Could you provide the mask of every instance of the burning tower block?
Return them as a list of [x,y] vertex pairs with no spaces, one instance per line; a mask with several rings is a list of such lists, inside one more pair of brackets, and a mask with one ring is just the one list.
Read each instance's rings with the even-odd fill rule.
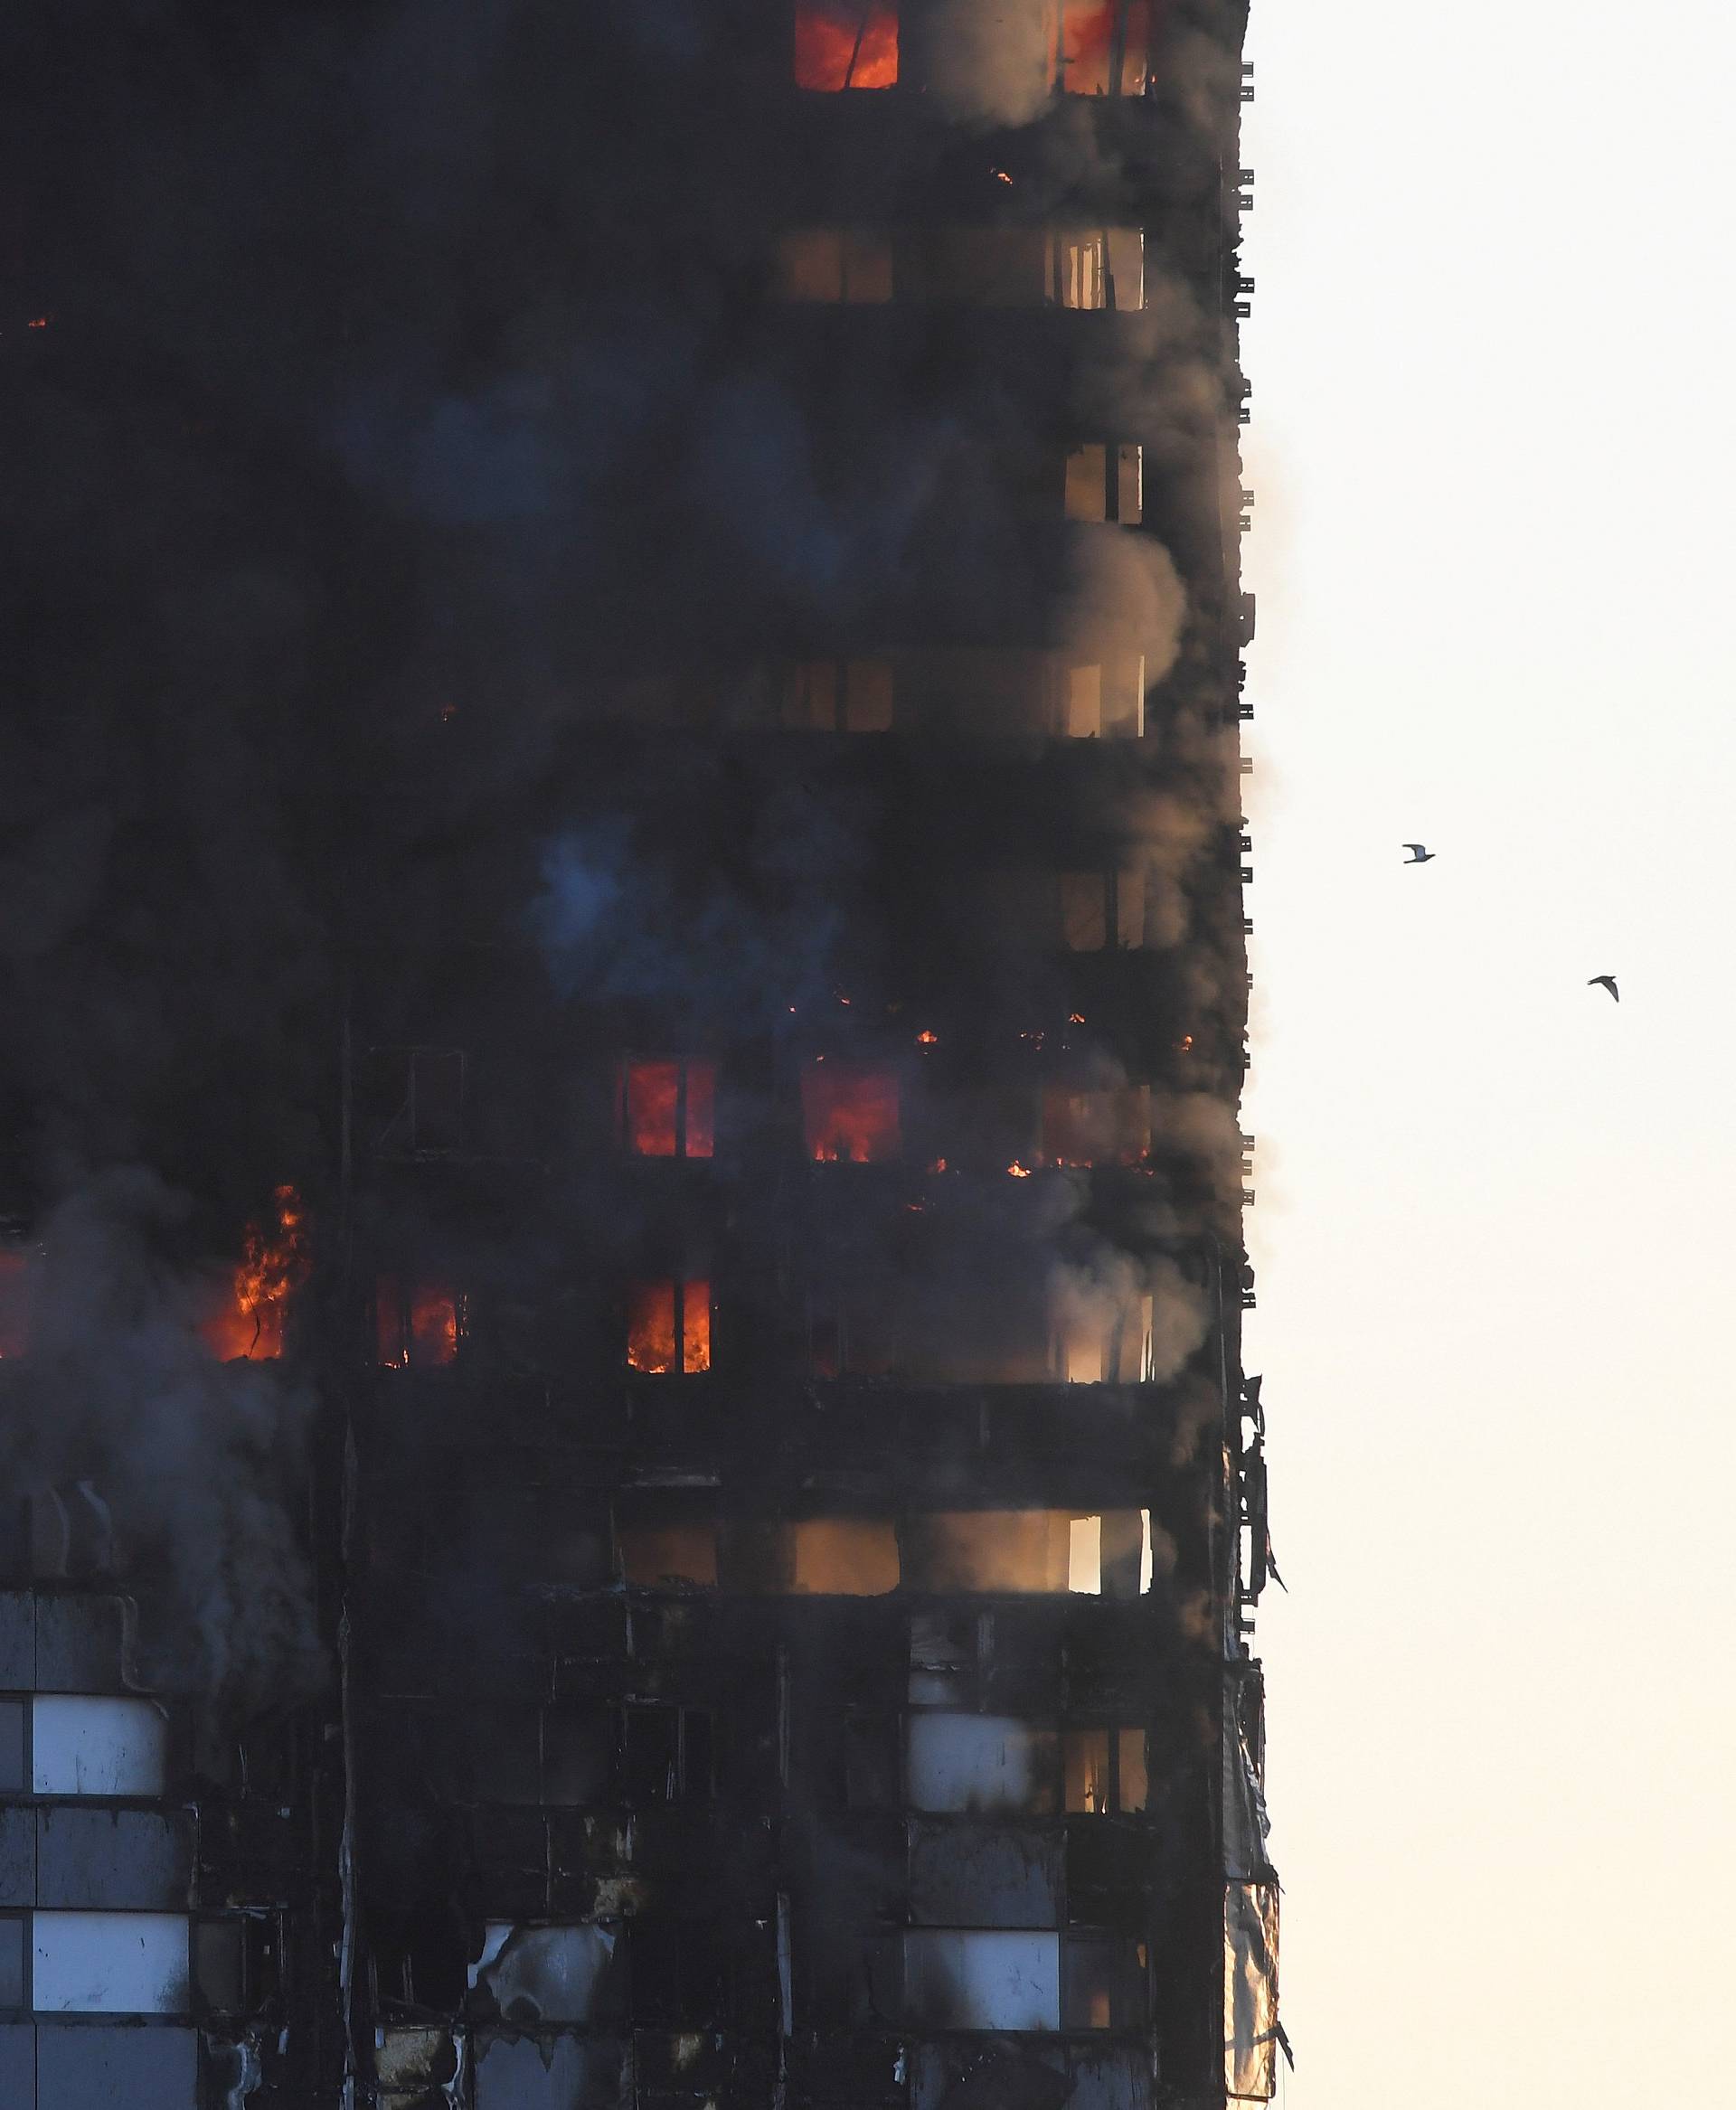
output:
[[[0,2096],[36,2110],[119,2098],[167,2110],[1197,2110],[1274,2092],[1277,1929],[1251,1609],[1269,1570],[1259,1399],[1243,1376],[1246,982],[1240,423],[1241,9],[1215,0],[752,0],[606,12],[514,0],[469,23],[271,8],[183,53],[222,121],[143,105],[115,160],[136,179],[162,300],[192,318],[126,368],[145,466],[105,504],[132,566],[89,579],[90,511],[42,509],[71,636],[97,598],[128,651],[40,674],[54,724],[111,691],[118,757],[141,718],[175,760],[56,839],[36,975],[81,1030],[32,1053],[17,1239],[0,1249],[0,1371],[32,1461],[1,1613],[19,1639],[0,1699],[0,1831],[20,1848],[0,1916]],[[105,435],[103,291],[33,333],[41,431],[80,404]],[[56,1623],[116,1636],[102,1662],[49,1675]]]

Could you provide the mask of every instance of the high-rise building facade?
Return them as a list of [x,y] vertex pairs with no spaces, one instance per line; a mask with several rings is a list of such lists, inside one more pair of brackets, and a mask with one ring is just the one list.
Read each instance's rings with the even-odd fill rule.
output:
[[[130,46],[123,138],[105,165],[203,333],[143,385],[137,280],[108,287],[76,206],[42,210],[80,259],[28,352],[38,422],[84,442],[119,371],[111,585],[77,552],[101,476],[45,531],[37,759],[54,786],[20,973],[51,1019],[7,1071],[14,1220],[0,1278],[0,1373],[22,1431],[0,1635],[0,2095],[24,2106],[644,2110],[1197,2110],[1274,2091],[1277,1932],[1250,1612],[1269,1569],[1259,1385],[1243,1380],[1246,967],[1240,375],[1242,10],[1219,0],[668,0],[606,18],[537,2],[493,9],[290,7],[228,39],[190,9],[191,110]],[[131,776],[79,801],[66,701],[82,683]]]

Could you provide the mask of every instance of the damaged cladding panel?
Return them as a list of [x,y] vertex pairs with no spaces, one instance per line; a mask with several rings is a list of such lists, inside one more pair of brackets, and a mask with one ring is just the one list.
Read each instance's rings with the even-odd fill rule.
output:
[[[1253,1604],[1270,1568],[1260,1402],[1241,1374],[1246,1034],[1239,546],[1238,135],[1245,6],[1228,0],[733,0],[687,13],[504,0],[441,42],[262,7],[185,38],[223,85],[136,165],[200,183],[146,201],[197,297],[148,400],[93,417],[173,467],[111,532],[196,500],[198,553],[165,556],[125,680],[244,692],[266,746],[228,748],[229,717],[151,725],[248,848],[231,904],[217,850],[163,858],[180,809],[112,832],[118,869],[172,890],[96,915],[107,813],[52,852],[73,879],[52,913],[104,977],[132,947],[161,947],[138,1034],[179,1066],[110,1108],[134,1050],[96,1060],[87,1134],[45,1090],[45,1156],[104,1163],[156,1229],[122,1353],[78,1364],[47,1202],[0,1216],[0,1409],[64,1362],[90,1382],[52,1399],[53,1466],[0,1523],[0,2105],[56,2110],[1184,2110],[1270,2097],[1281,2039]],[[201,949],[224,951],[214,1056],[176,1012],[175,979]],[[44,316],[42,358],[110,303],[107,283]],[[69,403],[110,357],[106,336],[55,380]],[[125,1430],[66,1465],[106,1412]]]

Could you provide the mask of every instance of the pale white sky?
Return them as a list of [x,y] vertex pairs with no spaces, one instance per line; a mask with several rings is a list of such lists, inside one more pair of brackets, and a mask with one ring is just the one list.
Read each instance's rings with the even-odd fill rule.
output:
[[[1258,173],[1244,253],[1259,285],[1244,355],[1256,388],[1247,457],[1259,526],[1248,557],[1260,616],[1251,659],[1256,1039],[1247,1127],[1259,1137],[1251,1367],[1266,1372],[1277,1554],[1294,1595],[1266,1600],[1274,1845],[1286,1884],[1282,1992],[1299,2068],[1282,2084],[1285,2110],[1649,2110],[1719,2093],[1736,1948],[1731,1672],[1736,1416],[1722,1357],[1736,1243],[1724,1183],[1736,1154],[1728,811],[1736,778],[1728,655],[1735,294],[1724,259],[1736,191],[1736,9],[1502,0],[1429,9],[1359,0],[1255,0],[1244,163]],[[1410,837],[1439,852],[1420,871],[1399,862]],[[1585,978],[1618,973],[1620,1007]]]

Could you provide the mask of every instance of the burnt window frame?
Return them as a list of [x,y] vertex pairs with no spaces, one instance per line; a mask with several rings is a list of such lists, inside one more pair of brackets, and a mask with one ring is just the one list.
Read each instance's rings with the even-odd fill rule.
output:
[[[712,1805],[717,1802],[718,1713],[713,1708],[676,1700],[626,1699],[617,1709],[614,1788],[618,1799],[630,1810]],[[673,1754],[666,1767],[665,1791],[642,1793],[635,1785],[629,1743],[633,1718],[673,1717]]]
[[[372,1138],[369,1146],[373,1157],[386,1162],[438,1162],[463,1156],[468,1146],[468,1114],[470,1100],[469,1050],[434,1042],[392,1043],[372,1045],[364,1052],[370,1063],[389,1060],[404,1065],[403,1095],[398,1107]],[[454,1140],[437,1144],[424,1143],[419,1135],[419,1064],[423,1061],[455,1061],[458,1066],[458,1093]],[[392,1139],[402,1124],[407,1138],[401,1145]]]

